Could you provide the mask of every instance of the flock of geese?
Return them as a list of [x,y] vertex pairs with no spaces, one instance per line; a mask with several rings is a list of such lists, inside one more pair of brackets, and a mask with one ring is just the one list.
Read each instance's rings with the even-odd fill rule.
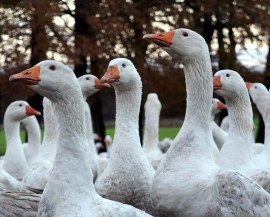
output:
[[[5,155],[0,161],[0,217],[26,217],[30,216],[47,217],[112,217],[154,216],[165,217],[270,217],[270,104],[270,94],[264,85],[259,83],[246,83],[237,72],[230,70],[217,71],[213,77],[208,47],[203,37],[191,30],[181,28],[172,31],[156,34],[147,34],[143,38],[161,47],[178,62],[183,63],[186,84],[187,98],[186,114],[181,130],[173,141],[158,142],[159,117],[161,105],[156,94],[149,94],[145,106],[145,131],[143,144],[140,143],[138,122],[142,90],[142,84],[140,76],[132,62],[125,58],[117,58],[110,61],[106,72],[100,80],[92,75],[85,75],[77,79],[74,73],[68,66],[54,60],[45,60],[32,67],[10,77],[9,81],[22,81],[29,87],[43,96],[44,118],[44,137],[41,144],[40,130],[35,115],[41,114],[24,101],[15,101],[8,106],[4,118],[4,125],[7,147]],[[116,99],[116,118],[114,139],[106,155],[98,155],[94,141],[91,114],[86,99],[101,89],[110,86],[114,86]],[[250,96],[261,113],[265,124],[265,144],[254,143],[253,128],[253,115]],[[215,115],[224,109],[228,110],[228,117],[220,127],[214,121]],[[21,122],[28,131],[28,143],[22,145],[19,132]],[[224,98],[226,105],[213,97],[213,90],[218,95]]]

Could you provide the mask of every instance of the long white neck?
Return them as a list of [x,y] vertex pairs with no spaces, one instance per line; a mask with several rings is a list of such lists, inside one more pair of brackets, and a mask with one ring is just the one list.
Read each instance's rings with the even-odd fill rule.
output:
[[20,135],[20,122],[18,121],[13,121],[9,119],[9,118],[5,116],[4,119],[4,128],[6,139],[6,149],[4,161],[3,165],[3,169],[5,170],[18,179],[22,178],[26,171],[28,166],[25,157],[22,147],[22,145]]
[[217,162],[223,167],[231,169],[241,167],[245,164],[249,163],[251,159],[250,157],[251,149],[251,145],[253,141],[253,114],[250,99],[247,91],[243,86],[243,90],[239,91],[239,93],[225,99],[228,108],[228,112],[230,119],[230,126],[228,134],[225,142],[220,152],[220,158]]
[[[52,104],[56,114],[59,126],[59,134],[56,155],[52,172],[50,178],[43,194],[42,200],[45,201],[49,200],[52,206],[64,200],[72,202],[74,198],[78,198],[85,200],[93,197],[95,192],[93,182],[93,176],[90,171],[90,167],[88,163],[88,143],[86,133],[86,129],[84,107],[84,102],[80,88],[74,88],[71,90],[67,90],[60,100],[55,100]],[[58,192],[54,190],[58,188]]]
[[55,114],[54,109],[52,106],[51,102],[47,99],[44,98],[44,104],[43,102],[44,110],[43,109],[44,117],[44,136],[40,154],[41,157],[47,160],[54,161],[55,158],[58,135],[59,130],[57,118]]
[[158,108],[147,106],[145,109],[145,123],[144,132],[143,145],[143,149],[149,149],[158,148],[158,144],[159,136],[158,132],[159,130],[159,122],[160,108]]
[[116,115],[115,132],[114,139],[111,152],[111,159],[113,158],[117,162],[118,157],[114,155],[132,153],[132,155],[139,154],[143,154],[140,141],[139,132],[139,111],[140,109],[142,88],[140,80],[137,80],[127,88],[115,87],[116,97]]
[[[34,116],[30,116],[30,117],[24,119],[22,122],[25,127],[27,131],[28,139],[28,147],[29,145],[31,149],[35,149],[35,150],[39,151],[40,147],[41,137],[40,127],[36,117]],[[37,151],[36,153],[38,153]]]
[[89,159],[93,158],[93,155],[96,155],[97,157],[97,154],[94,142],[93,131],[92,120],[91,116],[91,112],[89,106],[87,102],[84,103],[85,113],[86,129],[88,142],[89,148]]
[[209,54],[204,58],[198,60],[193,59],[185,62],[185,69],[184,67],[187,96],[187,102],[185,119],[180,131],[174,141],[172,146],[167,153],[167,161],[176,161],[180,161],[186,164],[193,162],[197,165],[201,165],[201,162],[208,163],[213,163],[211,152],[212,147],[210,141],[212,140],[211,123],[211,105],[213,90],[211,64]]

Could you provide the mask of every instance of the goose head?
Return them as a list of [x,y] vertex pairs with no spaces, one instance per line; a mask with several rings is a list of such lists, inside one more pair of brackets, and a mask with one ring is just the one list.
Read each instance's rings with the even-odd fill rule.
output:
[[249,91],[249,93],[253,101],[257,104],[262,99],[264,99],[264,103],[265,103],[270,100],[269,99],[270,95],[267,89],[263,84],[259,83],[250,83],[246,82],[246,85]]
[[146,108],[146,107],[158,109],[156,110],[160,111],[162,106],[161,105],[160,100],[159,102],[158,95],[155,93],[150,93],[147,95],[147,99],[145,105],[145,110]]
[[9,81],[22,81],[28,85],[28,86],[42,95],[48,97],[51,101],[56,97],[61,97],[62,93],[71,95],[74,89],[81,91],[78,81],[73,71],[67,66],[59,62],[52,60],[45,60],[32,67],[14,75],[10,76]]
[[156,44],[166,51],[167,52],[172,56],[176,58],[187,59],[192,59],[199,58],[199,60],[202,55],[210,56],[209,55],[205,50],[205,48],[208,52],[208,48],[206,43],[203,37],[197,33],[191,30],[183,28],[180,28],[175,30],[156,34],[147,34],[143,36],[143,39],[147,40]]
[[122,89],[129,89],[134,83],[135,80],[140,81],[140,77],[133,63],[129,60],[125,58],[118,58],[111,60],[108,66],[107,70],[104,75],[100,80],[103,84],[105,82],[111,84],[112,84],[113,87],[117,89],[121,88]]
[[12,103],[11,103],[6,110],[5,115],[7,118],[8,116],[10,120],[16,121],[20,121],[28,117],[29,116],[34,115],[38,115],[42,114],[38,111],[32,108],[27,102],[23,101],[16,101]]
[[215,98],[213,98],[212,101],[212,115],[216,115],[217,114],[223,110],[227,109],[226,105],[222,103],[219,99]]
[[107,83],[101,83],[99,79],[96,76],[89,74],[85,75],[84,75],[78,78],[79,83],[81,87],[82,91],[84,97],[87,97],[92,95],[99,91],[101,89],[105,87],[109,87],[111,86]]
[[216,72],[214,76],[213,81],[214,90],[216,93],[224,98],[231,98],[236,96],[240,96],[244,91],[247,91],[244,80],[243,79],[236,71],[230,70],[221,70],[217,72]]

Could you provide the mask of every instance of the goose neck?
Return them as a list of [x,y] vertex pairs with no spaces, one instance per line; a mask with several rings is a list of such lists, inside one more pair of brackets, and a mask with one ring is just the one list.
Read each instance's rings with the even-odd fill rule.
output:
[[28,139],[28,144],[32,149],[39,148],[40,143],[41,139],[41,136],[39,124],[35,116],[30,116],[22,121],[23,125],[24,124],[27,131]]
[[159,131],[159,115],[160,111],[159,111],[153,107],[154,108],[147,108],[147,109],[145,113],[145,126],[144,130],[143,147],[146,148],[152,148],[157,147],[158,142],[159,138],[158,129]]
[[250,99],[247,90],[243,89],[240,93],[241,94],[236,94],[233,96],[225,99],[228,108],[228,112],[230,119],[230,127],[228,135],[228,138],[233,138],[241,136],[243,138],[249,139],[248,140],[250,144],[253,136],[253,114]]
[[58,124],[56,115],[50,101],[47,99],[46,98],[46,103],[44,103],[44,111],[43,109],[44,117],[44,136],[43,141],[40,152],[41,156],[52,161],[54,160],[56,151],[57,142],[59,129],[58,128]]
[[210,130],[211,122],[211,113],[212,95],[213,89],[212,78],[212,74],[210,61],[196,60],[188,61],[184,68],[186,85],[187,99],[186,112],[184,124],[189,124],[194,126],[198,126],[202,128],[207,128],[207,130]]
[[116,141],[124,136],[128,136],[131,134],[127,132],[134,132],[134,135],[139,136],[138,131],[139,127],[138,123],[139,117],[139,113],[141,101],[141,88],[140,88],[135,85],[135,87],[130,87],[130,89],[126,90],[120,90],[116,89],[116,115],[115,132],[115,136],[114,141]]
[[211,149],[212,132],[211,131],[211,109],[213,89],[212,74],[210,57],[209,54],[206,58],[199,60],[195,59],[186,61],[184,70],[186,83],[187,100],[186,113],[184,122],[178,134],[170,151],[171,159],[178,159],[185,164],[193,163],[198,166],[203,162],[213,164]]
[[84,107],[84,101],[79,87],[70,92],[73,94],[63,96],[61,100],[58,100],[51,102],[58,120],[59,134],[56,155],[51,176],[46,187],[50,194],[55,194],[55,189],[66,187],[70,189],[69,193],[69,197],[81,197],[85,196],[89,197],[90,193],[94,193],[93,176],[90,170],[90,166],[88,163],[88,147],[86,133],[86,129]]
[[3,169],[4,169],[12,175],[17,177],[15,178],[19,179],[17,178],[21,179],[27,170],[27,163],[23,151],[21,143],[20,132],[20,122],[18,121],[13,121],[9,120],[8,121],[6,117],[4,117],[4,129],[6,137],[6,149],[4,161],[3,165]]

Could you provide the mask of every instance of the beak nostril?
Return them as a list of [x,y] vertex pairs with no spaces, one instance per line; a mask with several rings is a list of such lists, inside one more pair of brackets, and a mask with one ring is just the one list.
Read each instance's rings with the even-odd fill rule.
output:
[[27,71],[23,74],[28,75],[32,74],[30,73],[32,72]]

